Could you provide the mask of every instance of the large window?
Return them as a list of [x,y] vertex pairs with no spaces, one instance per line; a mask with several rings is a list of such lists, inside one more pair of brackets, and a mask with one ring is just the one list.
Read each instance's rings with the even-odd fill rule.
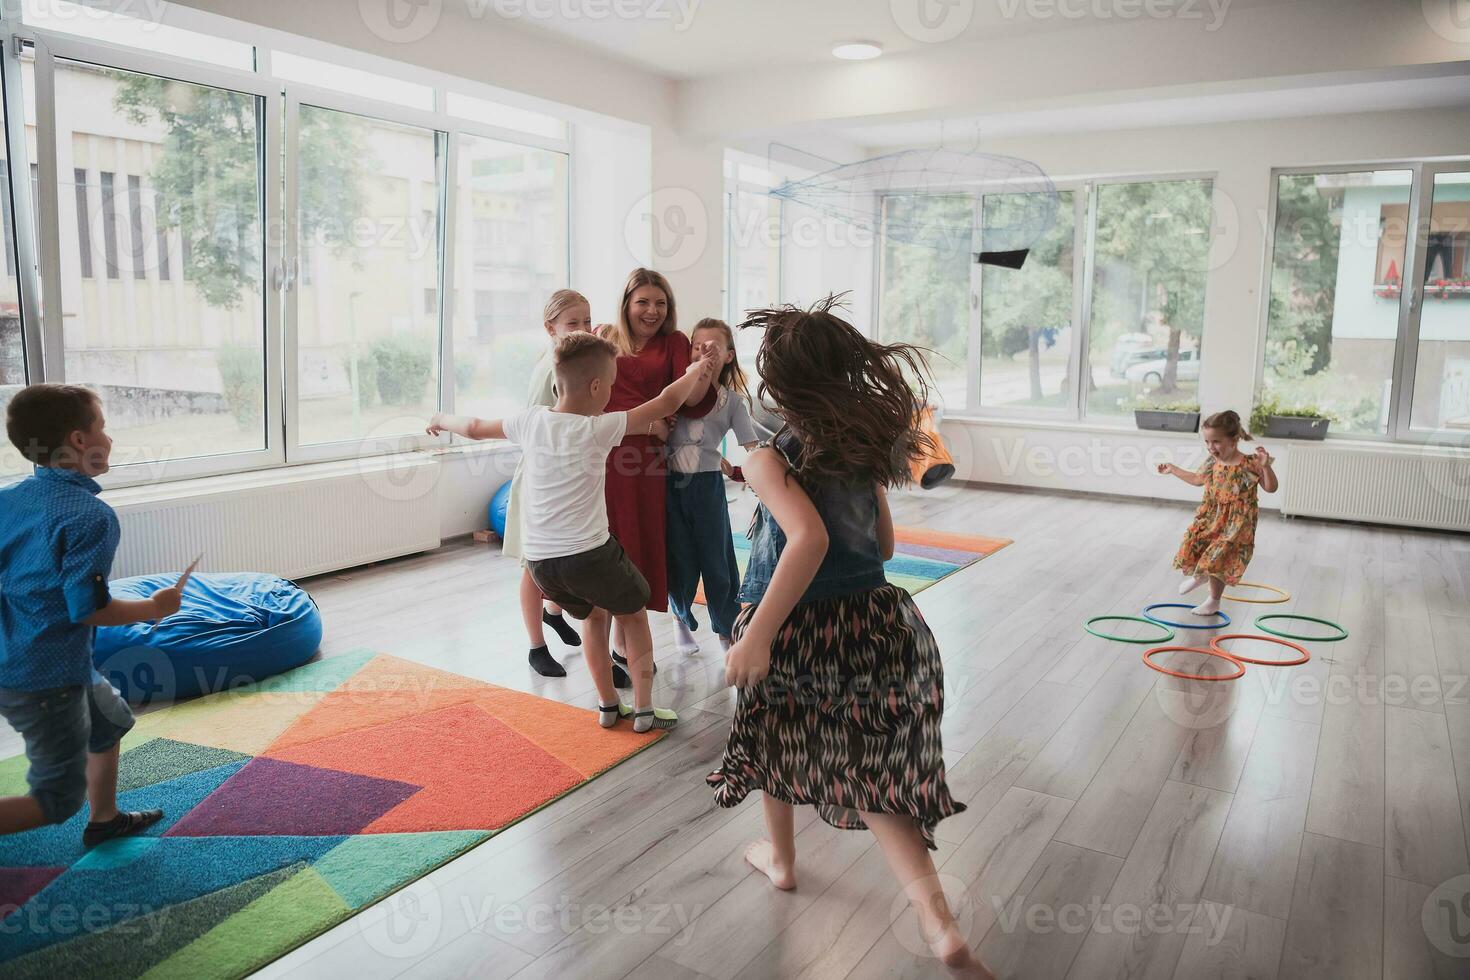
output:
[[934,387],[932,394],[950,413],[963,409],[967,402],[970,323],[972,242],[956,236],[935,236],[936,240],[912,241],[900,229],[924,228],[929,223],[948,228],[961,227],[971,220],[977,203],[970,195],[889,195],[883,200],[883,234],[880,280],[879,335],[886,343],[907,342],[926,349]]
[[62,321],[66,382],[90,386],[102,396],[114,442],[114,466],[266,449],[261,115],[263,99],[248,93],[58,58],[54,65],[58,174],[70,178],[58,186]]
[[1412,171],[1406,170],[1369,170],[1320,174],[1283,174],[1277,178],[1275,227],[1261,397],[1286,408],[1313,407],[1335,415],[1335,431],[1357,434],[1382,434],[1388,429],[1396,344],[1399,330],[1399,299],[1404,281]]
[[302,266],[310,268],[309,285],[303,275],[295,288],[298,443],[303,446],[387,438],[415,433],[439,405],[438,310],[425,312],[421,293],[439,282],[437,137],[434,131],[303,104],[299,109],[297,216]]
[[[546,347],[539,314],[549,293],[569,283],[569,127],[564,119],[494,101],[494,89],[369,58],[316,59],[308,41],[282,52],[266,31],[258,48],[238,23],[225,40],[63,0],[24,0],[25,25],[0,19],[0,42],[25,53],[6,67],[5,111],[27,123],[0,146],[0,178],[35,210],[13,222],[8,194],[3,201],[4,278],[0,280],[0,407],[26,381],[64,381],[92,387],[102,398],[115,444],[111,484],[133,483],[388,451],[425,444],[424,418],[443,407],[495,415],[522,404],[529,361]],[[27,471],[17,454],[0,452],[0,477]]]
[[899,229],[974,223],[973,242],[910,243],[902,234],[883,236],[878,328],[884,340],[910,342],[931,349],[930,364],[938,394],[949,411],[1092,418],[1122,423],[1137,407],[1196,402],[1200,372],[1204,304],[1212,221],[1212,181],[1204,179],[1105,182],[1058,189],[1056,218],[1034,244],[1021,270],[976,264],[976,253],[986,250],[986,228],[1010,228],[1035,208],[1034,196],[1000,191],[970,195],[889,195],[884,202],[885,226]]
[[[1076,191],[1061,191],[1056,223],[1035,246],[1021,270],[979,265],[981,350],[980,405],[988,409],[1068,409],[1076,359],[1074,311],[1076,259]],[[1025,198],[1012,194],[990,194],[983,197],[981,241],[984,245],[984,227],[1011,227],[1018,221],[1017,208],[1027,207]]]
[[1463,434],[1470,431],[1470,171],[1438,173],[1425,191],[1430,193],[1423,293],[1419,315],[1416,376],[1413,391],[1412,428],[1422,430],[1453,430]]
[[1419,439],[1441,430],[1470,430],[1470,174],[1462,163],[1284,173],[1276,176],[1272,261],[1260,395],[1261,404],[1283,410],[1314,411],[1333,417],[1332,433],[1351,436]]
[[1087,414],[1092,417],[1131,418],[1134,407],[1197,402],[1212,210],[1210,180],[1107,183],[1096,188],[1093,269],[1088,347]]
[[[0,281],[0,414],[16,391],[26,384],[25,345],[21,319],[19,266],[9,194],[0,194],[0,228],[5,260]],[[29,464],[6,440],[0,447],[0,483],[29,471]],[[5,140],[0,140],[0,191],[10,174],[10,163],[7,157]],[[0,104],[0,131],[5,128],[4,106]]]
[[497,418],[524,408],[533,365],[549,350],[549,339],[543,328],[542,314],[547,297],[568,282],[567,155],[474,136],[457,136],[457,154],[454,289],[454,385],[457,411]]

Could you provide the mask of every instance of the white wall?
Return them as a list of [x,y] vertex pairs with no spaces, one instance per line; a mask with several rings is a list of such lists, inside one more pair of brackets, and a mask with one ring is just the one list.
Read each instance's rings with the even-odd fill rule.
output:
[[[1215,245],[1207,287],[1200,400],[1204,413],[1233,408],[1245,415],[1251,407],[1259,357],[1268,209],[1272,187],[1271,168],[1381,161],[1470,154],[1470,110],[1430,110],[1415,112],[1327,116],[1312,118],[983,141],[981,149],[1035,160],[1054,178],[1193,173],[1213,173],[1215,190]],[[1007,459],[1026,459],[1029,448],[1084,454],[1107,453],[1128,446],[1177,446],[1178,439],[1075,426],[1061,428],[950,420],[943,429],[949,442],[966,444],[971,469],[960,476],[978,481],[1105,491],[1150,496],[1180,496],[1177,489],[1153,474],[1112,465],[1067,477],[1007,466]]]

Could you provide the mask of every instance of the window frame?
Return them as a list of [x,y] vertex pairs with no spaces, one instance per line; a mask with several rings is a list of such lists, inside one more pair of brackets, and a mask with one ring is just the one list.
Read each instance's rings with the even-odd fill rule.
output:
[[[23,353],[27,382],[64,381],[65,346],[61,318],[61,217],[54,71],[57,58],[246,93],[257,99],[260,136],[257,142],[262,222],[264,401],[264,449],[208,456],[172,458],[121,466],[101,479],[104,487],[119,487],[365,457],[461,442],[421,436],[298,446],[299,411],[295,399],[299,371],[295,362],[295,283],[301,267],[293,199],[285,197],[288,181],[294,195],[296,158],[285,142],[300,134],[287,124],[289,107],[304,104],[433,130],[436,144],[437,208],[439,407],[454,411],[453,335],[457,162],[460,138],[470,136],[560,154],[565,158],[563,279],[570,283],[576,246],[573,236],[577,159],[573,148],[577,111],[479,82],[184,8],[171,21],[186,29],[253,45],[253,71],[58,32],[23,23],[18,3],[0,2],[0,81],[3,85],[7,155],[12,178],[3,182],[13,216],[11,231],[17,267]],[[271,72],[271,54],[277,50],[431,87],[435,108],[418,109],[280,79]],[[450,92],[563,121],[566,135],[560,138],[481,122],[447,112]],[[33,58],[36,160],[28,150],[22,61]],[[34,166],[41,172],[39,182],[13,178],[17,167],[23,176]],[[123,243],[119,241],[119,276],[123,277]],[[181,263],[177,279],[186,282]]]
[[[745,312],[737,301],[740,294],[740,251],[738,236],[741,194],[763,198],[768,209],[774,201],[776,209],[777,242],[774,261],[775,295],[771,299],[772,303],[780,302],[784,297],[785,276],[786,214],[785,201],[771,193],[773,186],[739,178],[740,162],[734,160],[733,174],[724,179],[724,254],[725,276],[724,317],[733,329],[745,320]],[[767,254],[767,263],[771,263],[771,255]],[[762,223],[770,218],[768,213]]]
[[1274,267],[1280,178],[1287,176],[1310,176],[1392,170],[1411,172],[1407,227],[1413,232],[1405,236],[1404,282],[1413,284],[1400,292],[1386,431],[1381,433],[1345,433],[1328,431],[1327,439],[1337,441],[1426,445],[1438,441],[1443,430],[1412,427],[1412,411],[1423,309],[1423,296],[1435,178],[1440,174],[1470,171],[1470,157],[1434,157],[1272,168],[1269,175],[1268,202],[1259,309],[1252,406],[1258,403],[1264,391],[1265,375],[1264,359],[1269,331],[1270,289]]
[[[984,421],[1050,423],[1097,429],[1133,431],[1125,422],[1102,416],[1087,416],[1083,379],[1091,376],[1090,348],[1096,267],[1097,197],[1100,187],[1127,184],[1208,181],[1212,198],[1211,227],[1216,219],[1212,208],[1218,171],[1188,171],[1177,172],[1054,178],[1053,187],[1059,193],[1072,192],[1074,213],[1073,274],[1073,348],[1070,354],[1076,369],[1066,407],[1060,410],[999,406],[984,407],[980,403],[984,379],[981,354],[983,295],[979,263],[970,261],[969,337],[966,406],[961,410],[947,410],[947,417]],[[883,246],[875,247],[875,336],[881,327]],[[971,193],[977,222],[983,214],[983,201],[987,194],[1007,194],[1005,183],[975,186]],[[913,195],[901,188],[891,188],[881,197]],[[886,202],[880,200],[880,213],[886,217]],[[1204,302],[1208,310],[1208,291]],[[1203,337],[1200,346],[1202,360]]]
[[[282,406],[277,394],[281,389],[279,291],[273,287],[271,271],[280,261],[270,230],[272,214],[279,213],[280,97],[269,81],[256,74],[142,53],[129,49],[30,30],[34,59],[37,158],[40,172],[38,209],[39,253],[42,304],[43,370],[31,381],[65,382],[65,345],[62,322],[61,221],[55,79],[57,59],[239,92],[255,98],[261,135],[257,142],[257,172],[260,185],[262,268],[262,354],[264,358],[262,430],[265,444],[261,449],[215,455],[177,457],[119,466],[100,481],[109,488],[282,466],[286,460],[284,443],[279,437]],[[6,116],[18,107],[6,90]],[[122,250],[119,242],[119,273],[121,278]],[[31,214],[23,218],[29,227]]]
[[[436,205],[439,216],[444,217],[447,192],[446,168],[448,163],[447,134],[437,127],[438,113],[376,102],[333,91],[292,84],[285,97],[284,261],[282,311],[286,336],[282,364],[287,365],[285,394],[286,456],[296,463],[333,461],[419,450],[441,443],[424,432],[394,436],[354,439],[303,445],[300,440],[299,355],[300,292],[296,287],[301,266],[301,246],[299,223],[299,148],[301,107],[337,112],[379,122],[425,130],[433,137],[435,153]],[[445,338],[445,304],[442,300],[447,260],[443,219],[436,229],[436,283],[441,292],[435,361],[438,381],[436,389],[437,410],[452,411],[452,395],[446,400],[445,367],[452,364],[453,337]]]

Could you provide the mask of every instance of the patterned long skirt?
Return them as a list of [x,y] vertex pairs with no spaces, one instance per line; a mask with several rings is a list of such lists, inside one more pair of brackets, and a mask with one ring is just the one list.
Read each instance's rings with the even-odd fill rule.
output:
[[[942,751],[943,671],[937,643],[907,591],[889,584],[871,591],[799,604],[777,634],[772,650],[770,674],[759,684],[742,690],[721,766],[707,777],[721,806],[734,807],[756,790],[793,805],[814,805],[823,821],[842,829],[866,829],[859,811],[909,815],[917,822],[930,849],[934,848],[933,828],[940,820],[965,810],[948,792]],[[747,607],[736,622],[734,637],[741,637],[756,607]]]

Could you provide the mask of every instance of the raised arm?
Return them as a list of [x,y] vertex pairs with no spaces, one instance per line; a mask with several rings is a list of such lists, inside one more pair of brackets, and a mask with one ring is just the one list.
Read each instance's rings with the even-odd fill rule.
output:
[[1279,480],[1273,469],[1274,458],[1264,446],[1258,446],[1250,460],[1252,467],[1258,475],[1260,482],[1260,487],[1264,492],[1273,493],[1279,489]]
[[426,431],[430,436],[436,436],[443,432],[449,432],[471,440],[506,439],[502,420],[488,420],[475,417],[436,413],[431,419]]
[[701,386],[706,389],[714,370],[714,359],[710,356],[705,356],[689,363],[683,375],[671,383],[656,397],[628,411],[627,431],[631,434],[643,434],[649,429],[650,424],[674,414],[688,397],[690,392]]
[[726,682],[742,687],[753,685],[765,677],[769,670],[772,643],[776,634],[810,585],[827,553],[828,537],[824,523],[811,500],[790,473],[784,457],[773,448],[759,448],[750,455],[743,467],[747,479],[786,536],[786,543],[764,594],[740,639],[727,652]]
[[1185,469],[1173,463],[1161,463],[1158,467],[1158,473],[1165,475],[1172,475],[1184,482],[1193,486],[1203,486],[1204,478],[1199,473]]

